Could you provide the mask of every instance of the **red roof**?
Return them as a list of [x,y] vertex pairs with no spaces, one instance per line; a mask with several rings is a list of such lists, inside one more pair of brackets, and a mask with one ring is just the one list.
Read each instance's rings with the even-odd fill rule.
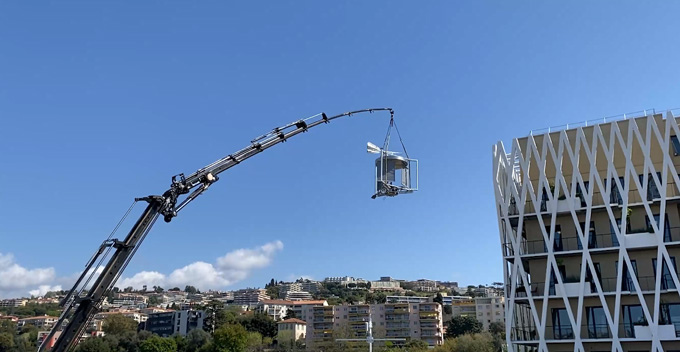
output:
[[306,322],[302,320],[294,318],[291,318],[278,322],[278,324],[289,323],[302,324],[306,325]]

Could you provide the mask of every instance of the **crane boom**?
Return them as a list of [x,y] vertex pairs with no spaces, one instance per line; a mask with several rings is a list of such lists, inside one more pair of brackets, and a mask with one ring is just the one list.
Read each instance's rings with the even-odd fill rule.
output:
[[[61,303],[64,311],[50,333],[43,341],[38,351],[46,350],[47,342],[51,340],[61,328],[65,325],[51,350],[53,352],[65,352],[76,346],[87,325],[99,310],[103,300],[110,292],[159,216],[163,216],[165,222],[170,222],[183,208],[206,190],[213,183],[219,180],[218,174],[267,149],[309,129],[341,117],[361,113],[380,111],[389,111],[392,117],[395,112],[390,108],[375,108],[347,112],[329,117],[324,112],[277,128],[252,140],[250,145],[210,164],[187,176],[181,174],[173,176],[170,188],[160,196],[155,195],[135,199],[135,202],[144,201],[148,203],[142,214],[122,241],[110,238],[103,242],[87,264],[84,271]],[[102,263],[111,249],[113,253],[102,271],[98,271],[94,263]],[[95,281],[88,290],[87,284],[96,276]],[[186,194],[185,198],[180,201],[180,197]]]

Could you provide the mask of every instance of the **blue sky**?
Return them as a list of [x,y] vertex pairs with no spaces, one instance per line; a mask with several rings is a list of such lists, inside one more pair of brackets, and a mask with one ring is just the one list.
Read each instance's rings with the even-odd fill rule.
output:
[[382,142],[389,118],[388,114],[358,115],[323,126],[276,147],[222,174],[221,180],[169,224],[158,222],[123,276],[132,285],[148,279],[166,285],[188,281],[223,289],[263,285],[271,279],[349,275],[373,279],[386,275],[407,279],[427,278],[486,284],[503,278],[491,178],[491,146],[540,128],[652,108],[680,107],[677,20],[680,3],[596,2],[405,2],[397,1],[353,2],[188,2],[97,3],[82,1],[65,3],[0,2],[0,163],[0,297],[21,294],[40,287],[66,286],[124,213],[134,197],[163,193],[175,173],[190,172],[243,147],[254,137],[280,125],[324,111],[329,114],[370,107],[392,106],[409,153],[420,160],[420,193],[389,199],[371,200],[373,156],[365,153],[366,141]]

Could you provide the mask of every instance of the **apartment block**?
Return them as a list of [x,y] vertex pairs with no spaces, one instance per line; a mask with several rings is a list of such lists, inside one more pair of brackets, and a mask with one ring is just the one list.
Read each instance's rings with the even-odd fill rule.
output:
[[242,289],[234,292],[234,304],[243,305],[254,305],[264,300],[272,299],[266,293],[266,289]]
[[24,306],[26,305],[28,301],[24,299],[3,299],[5,300],[0,300],[0,308],[12,308]]
[[662,114],[646,111],[639,114],[588,122],[537,132],[513,140],[508,149],[499,141],[493,148],[493,178],[500,239],[504,263],[507,343],[510,351],[680,351],[680,297],[676,258],[680,258],[680,149],[678,119],[671,111]]
[[184,336],[190,331],[194,329],[203,329],[204,322],[207,314],[203,311],[184,310],[182,311],[172,311],[155,313],[149,314],[147,321],[144,325],[145,329],[162,337],[168,337],[177,334]]
[[505,324],[505,299],[502,297],[489,297],[475,298],[475,305],[477,318],[483,325],[484,330],[489,330],[489,325],[493,322],[497,322]]
[[304,291],[290,291],[286,293],[285,298],[287,300],[293,301],[306,300],[312,300],[313,296],[308,292]]
[[36,326],[39,330],[47,330],[51,329],[58,320],[58,317],[43,315],[45,316],[40,316],[24,318],[17,320],[17,328],[21,328],[26,325],[32,325]]
[[278,332],[277,337],[280,341],[282,340],[289,339],[296,340],[305,339],[306,329],[306,322],[299,319],[291,318],[277,323]]
[[313,319],[307,325],[307,344],[313,348],[324,344],[335,343],[336,338],[363,338],[367,335],[366,325],[370,318],[373,322],[373,332],[375,338],[394,338],[394,344],[404,344],[401,340],[420,339],[432,346],[443,344],[443,325],[441,304],[430,302],[425,303],[397,303],[329,306],[313,307]]

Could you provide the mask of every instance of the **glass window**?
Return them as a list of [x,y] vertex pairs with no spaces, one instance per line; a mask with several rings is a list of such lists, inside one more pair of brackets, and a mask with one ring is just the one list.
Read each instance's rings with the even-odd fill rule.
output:
[[621,185],[622,189],[619,189],[615,179],[614,178],[610,179],[609,178],[608,186],[610,193],[610,203],[613,204],[622,204],[621,190],[625,189],[624,179],[623,177],[619,177],[619,181]]
[[[667,213],[666,215],[665,213],[664,222],[664,242],[671,242],[671,235],[670,226]],[[653,215],[657,228],[660,228],[660,214],[655,214]],[[653,228],[651,223],[648,217],[646,215],[646,225],[649,231],[649,232],[653,232]]]
[[673,135],[675,136],[671,136],[671,143],[673,148],[674,154],[674,156],[678,156],[680,153],[680,141],[679,141],[677,136]]
[[[561,234],[561,226],[559,225],[555,225],[555,229],[553,247],[553,251],[562,251],[563,249],[562,239]],[[550,226],[546,226],[545,229],[547,234],[550,234]]]
[[[651,173],[647,174],[647,200],[651,200],[660,198],[660,194],[656,183]],[[642,187],[644,184],[644,174],[639,174],[639,180]],[[661,177],[661,173],[657,171],[656,175],[660,182],[662,182]]]
[[623,307],[623,320],[625,335],[625,337],[630,338],[635,338],[634,329],[634,325],[641,325],[646,324],[646,321],[641,305],[627,305]]
[[[662,290],[674,289],[676,288],[675,281],[674,283],[669,267],[664,259],[662,266],[661,284],[660,286]],[[654,275],[656,277],[657,258],[653,258],[652,260]],[[677,273],[677,268],[676,264],[675,257],[670,257],[671,259],[673,270]]]
[[[589,244],[589,248],[597,248],[597,240],[595,230],[595,226],[593,221],[591,221],[588,228],[586,228],[585,223],[586,222],[580,222],[580,226],[585,237],[586,237]],[[581,241],[581,237],[577,236],[577,240],[578,250],[583,249]]]
[[616,219],[616,225],[615,225],[610,222],[610,231],[612,246],[614,247],[618,247],[619,245],[618,236],[617,238],[616,229],[618,229],[620,233],[621,231],[621,219],[619,218],[620,219]]
[[553,328],[554,339],[573,339],[573,329],[570,321],[568,315],[566,308],[552,308]]
[[[635,286],[632,280],[632,277],[628,269],[628,267],[624,260],[623,265],[623,272],[624,274],[621,285],[621,290],[626,291],[635,292]],[[631,264],[636,278],[638,277],[637,273],[637,269],[636,260],[631,260]],[[615,268],[618,276],[618,261],[615,261]]]
[[603,307],[587,307],[586,309],[588,329],[588,338],[610,338],[609,329],[606,317]]

